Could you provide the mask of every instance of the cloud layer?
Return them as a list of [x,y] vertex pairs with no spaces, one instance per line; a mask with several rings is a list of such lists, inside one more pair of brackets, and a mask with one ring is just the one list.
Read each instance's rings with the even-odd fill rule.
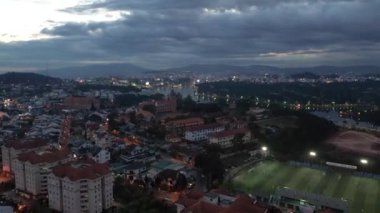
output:
[[254,0],[129,0],[105,0],[103,1],[86,1],[81,4],[58,9],[60,13],[66,14],[66,20],[61,18],[59,23],[54,17],[46,17],[45,21],[55,23],[42,25],[34,39],[0,44],[0,67],[38,68],[43,67],[48,63],[52,66],[65,66],[84,63],[128,62],[151,68],[158,68],[198,63],[259,64],[267,64],[281,66],[310,66],[322,64],[340,65],[361,64],[380,64],[380,26],[377,22],[380,18],[380,0],[291,0],[287,1],[269,0],[264,1]]

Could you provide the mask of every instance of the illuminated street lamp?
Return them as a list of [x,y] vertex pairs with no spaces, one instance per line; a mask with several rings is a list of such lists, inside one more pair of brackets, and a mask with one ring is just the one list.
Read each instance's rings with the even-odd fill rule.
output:
[[261,148],[263,156],[266,157],[267,157],[269,153],[268,152],[268,147],[264,146]]
[[316,155],[318,154],[314,151],[310,151],[309,154],[309,156],[314,157],[318,156]]
[[368,160],[366,159],[361,159],[360,162],[361,164],[366,165],[368,164]]

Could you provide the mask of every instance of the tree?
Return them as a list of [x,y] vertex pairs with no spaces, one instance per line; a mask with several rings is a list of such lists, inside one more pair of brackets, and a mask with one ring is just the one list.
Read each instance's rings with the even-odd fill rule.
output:
[[96,108],[93,102],[92,101],[90,110],[92,111],[96,111]]
[[150,112],[153,114],[157,113],[156,112],[156,108],[153,104],[149,104],[144,106],[143,105],[143,110]]
[[115,178],[114,185],[114,196],[116,201],[120,203],[123,207],[117,212],[126,213],[132,213],[147,212],[158,213],[162,212],[175,213],[175,208],[161,201],[156,199],[152,194],[148,193],[143,189],[135,185],[125,185],[123,178],[117,177],[119,178]]
[[186,96],[182,101],[182,107],[183,111],[193,111],[196,105],[195,101],[194,101],[190,95]]
[[222,182],[224,175],[225,169],[222,161],[221,161],[219,153],[210,151],[208,152],[202,153],[196,156],[195,161],[195,166],[200,169],[201,169],[202,174],[206,176],[207,180],[207,187],[210,187],[215,181]]
[[183,103],[183,98],[181,93],[177,93],[173,90],[171,90],[170,95],[170,97],[172,97],[176,98],[177,106],[177,110],[178,110],[182,109]]
[[244,146],[243,142],[244,134],[242,133],[238,133],[240,134],[236,134],[233,139],[233,141],[232,139],[234,149],[238,151],[242,150]]

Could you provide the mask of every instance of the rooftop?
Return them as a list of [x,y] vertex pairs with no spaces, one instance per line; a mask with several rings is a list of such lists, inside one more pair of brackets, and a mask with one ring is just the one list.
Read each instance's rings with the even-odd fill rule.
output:
[[40,152],[33,151],[31,152],[21,153],[18,157],[19,160],[24,162],[28,161],[32,164],[45,163],[51,163],[55,162],[68,158],[69,153],[70,153],[68,149],[59,149],[61,150],[55,149],[50,149]]
[[102,176],[106,175],[110,173],[110,169],[108,163],[102,164],[96,163],[95,161],[86,159],[88,160],[80,160],[75,162],[71,162],[57,166],[53,168],[53,174],[58,177],[63,178],[68,177],[71,181],[75,181],[83,179],[95,179]]
[[30,140],[22,141],[18,141],[10,142],[6,144],[6,147],[10,148],[11,147],[17,150],[27,149],[31,149],[39,147],[45,146],[48,144],[46,140],[44,139],[36,139],[38,138]]
[[208,124],[196,126],[187,128],[186,130],[189,131],[198,131],[206,129],[212,129],[221,127],[225,127],[223,125],[215,123],[211,123],[213,124]]

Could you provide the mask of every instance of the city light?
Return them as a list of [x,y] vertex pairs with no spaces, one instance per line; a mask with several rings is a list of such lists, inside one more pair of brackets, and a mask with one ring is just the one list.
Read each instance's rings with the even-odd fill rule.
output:
[[263,146],[262,149],[263,151],[267,151],[269,149],[265,146]]
[[310,151],[309,154],[311,157],[316,157],[317,155],[318,154],[314,151]]
[[364,159],[362,159],[361,158],[360,163],[365,165],[368,164],[368,160]]

